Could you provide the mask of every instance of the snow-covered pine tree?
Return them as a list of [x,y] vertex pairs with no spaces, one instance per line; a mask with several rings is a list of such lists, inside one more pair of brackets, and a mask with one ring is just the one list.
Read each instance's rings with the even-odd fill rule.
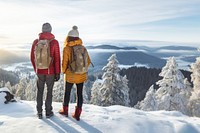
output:
[[5,84],[5,87],[9,89],[11,92],[11,87],[12,87],[9,81]]
[[[128,106],[129,104],[129,94],[127,94],[129,90],[128,87],[124,87],[125,78],[123,82],[123,77],[119,75],[120,68],[118,66],[118,61],[116,55],[117,54],[113,54],[108,60],[108,64],[103,68],[104,73],[102,77],[103,81],[103,82],[100,89],[99,94],[101,96],[103,96],[99,99],[101,100],[100,105],[103,106],[117,105],[121,105]],[[125,84],[127,84],[126,82]]]
[[[123,76],[125,77],[120,76],[120,80],[122,80],[122,84],[119,84],[119,85],[121,88],[122,93],[123,91],[123,95],[122,95],[125,102],[124,104],[125,106],[129,106],[130,104],[129,91],[130,90],[128,86],[128,80],[126,75]],[[119,81],[118,83],[120,83]]]
[[91,93],[92,85],[94,82],[95,81],[90,81],[89,76],[87,82],[84,83],[83,96],[84,101],[83,99],[84,103],[88,103],[86,104],[90,103],[91,97]]
[[144,99],[145,100],[141,100],[143,101],[137,103],[135,106],[135,108],[140,109],[146,111],[153,111],[157,110],[157,103],[155,95],[156,90],[155,90],[153,85],[152,85],[147,92]]
[[0,88],[4,87],[4,82],[3,79],[0,83]]
[[191,97],[193,89],[191,83],[187,80],[189,79],[185,78],[184,81],[185,88],[181,90],[181,93],[185,98],[186,99],[188,100],[187,103],[189,101],[190,97]]
[[184,97],[180,94],[181,90],[185,88],[184,81],[184,77],[180,70],[178,69],[178,65],[174,57],[172,57],[168,59],[168,60],[165,67],[164,66],[159,76],[164,77],[156,83],[159,85],[159,89],[156,92],[156,97],[158,105],[158,110],[166,110],[170,111],[174,110],[182,112],[182,113],[187,114],[187,109],[185,104],[186,104]]
[[30,83],[26,83],[29,85],[27,85],[25,93],[26,93],[26,100],[33,101],[37,100],[36,99],[37,87],[36,86],[37,82],[36,84],[37,80],[36,78],[34,79],[32,79],[28,82]]
[[27,82],[28,82],[26,78],[22,78],[19,83],[19,84],[16,85],[16,96],[15,94],[16,97],[21,99],[22,100],[26,100],[26,92]]
[[83,101],[85,104],[89,104],[90,103],[90,99],[89,101],[90,98],[87,96],[89,96],[86,91],[86,86],[84,84],[83,95]]
[[100,92],[100,89],[102,85],[102,80],[98,79],[93,83],[93,85],[91,91],[91,98],[90,103],[93,104],[97,105],[101,105],[101,100],[102,96]]
[[196,57],[196,62],[192,64],[191,65],[191,70],[192,74],[191,75],[191,79],[193,83],[193,89],[192,94],[190,98],[189,105],[189,110],[190,110],[192,115],[195,116],[200,117],[200,57],[198,57],[197,59]]
[[182,88],[180,93],[182,100],[184,103],[185,106],[186,104],[186,110],[187,114],[186,112],[187,115],[191,115],[191,113],[189,107],[189,103],[188,105],[189,101],[189,100],[192,94],[192,89],[193,91],[191,83],[189,82],[187,78],[185,78],[184,81],[185,88],[183,90]]

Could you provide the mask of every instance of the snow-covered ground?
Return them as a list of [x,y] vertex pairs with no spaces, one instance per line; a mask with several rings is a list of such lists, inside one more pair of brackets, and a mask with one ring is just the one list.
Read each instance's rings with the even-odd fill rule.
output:
[[[36,102],[32,101],[21,101],[13,103],[5,104],[1,100],[0,102],[0,132],[3,133],[112,133],[174,133],[200,133],[200,118],[190,117],[183,115],[179,112],[173,111],[172,112],[164,111],[146,112],[127,107],[119,106],[118,105],[107,107],[102,107],[93,105],[85,104],[83,106],[83,112],[80,121],[77,121],[72,118],[71,115],[67,118],[57,113],[63,103],[53,103],[54,110],[55,116],[49,119],[45,118],[45,117],[41,120],[36,117],[36,109],[35,111]],[[70,108],[69,113],[72,114],[75,104],[70,104]],[[4,97],[3,93],[0,93],[0,100]]]

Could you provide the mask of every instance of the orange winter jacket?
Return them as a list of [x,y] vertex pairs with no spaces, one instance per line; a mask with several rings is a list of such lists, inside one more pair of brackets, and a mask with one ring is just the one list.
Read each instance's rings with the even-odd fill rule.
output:
[[[69,47],[77,45],[82,45],[82,40],[80,39],[78,40],[72,41],[68,43],[66,42],[65,41],[63,52],[62,67],[62,71],[65,75],[65,81],[69,82],[70,83],[76,83],[76,84],[85,82],[87,79],[87,73],[81,74],[76,74],[71,72],[68,68],[69,63],[71,60],[71,48]],[[90,60],[90,56],[88,59],[88,66],[89,66],[91,61]]]

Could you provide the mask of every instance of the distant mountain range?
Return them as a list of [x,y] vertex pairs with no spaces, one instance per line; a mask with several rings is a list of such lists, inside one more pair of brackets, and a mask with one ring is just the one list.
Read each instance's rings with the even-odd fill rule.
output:
[[172,51],[176,50],[180,50],[191,51],[197,51],[197,47],[187,46],[177,46],[173,45],[175,46],[167,46],[155,47],[141,46],[136,46],[137,49],[142,49],[148,51],[155,52],[159,50],[174,50]]
[[161,49],[170,50],[190,50],[194,51],[198,49],[197,48],[188,46],[165,46],[157,48],[157,50]]
[[92,60],[95,65],[97,69],[102,69],[102,67],[106,65],[108,61],[106,60],[114,53],[116,53],[119,64],[128,65],[133,65],[138,63],[153,68],[162,68],[166,63],[166,59],[173,56],[178,58],[177,59],[179,60],[186,61],[186,65],[184,66],[187,66],[187,61],[189,65],[191,62],[195,62],[196,58],[200,55],[200,52],[198,52],[196,47],[188,46],[171,46],[173,45],[167,46],[158,47],[138,46],[130,46],[132,47],[127,46],[121,47],[115,46],[112,44],[103,45],[105,44],[101,45],[95,46],[87,46],[88,49]]
[[162,58],[166,58],[174,56],[175,57],[177,57],[182,60],[189,62],[193,62],[197,59],[195,58],[200,56],[200,52],[197,49],[197,47],[187,46],[169,46],[155,47],[139,46],[136,47],[139,49],[141,49],[146,51],[146,53],[156,57]]
[[100,45],[96,46],[86,46],[87,49],[110,49],[121,50],[119,49],[126,50],[137,50],[137,48],[135,47],[120,47],[109,45]]
[[[146,53],[139,50],[135,47],[120,47],[109,45],[101,45],[97,46],[89,46],[87,47],[92,61],[96,69],[100,70],[104,66],[109,62],[107,61],[110,56],[115,53],[119,62],[119,64],[127,65],[142,64],[145,66],[151,67],[154,68],[160,68],[164,66],[166,62],[164,59],[160,59],[159,57],[156,57]],[[97,51],[95,49],[101,49]],[[132,50],[134,51],[129,51]],[[110,51],[107,51],[108,50]],[[124,51],[121,51],[122,50]]]

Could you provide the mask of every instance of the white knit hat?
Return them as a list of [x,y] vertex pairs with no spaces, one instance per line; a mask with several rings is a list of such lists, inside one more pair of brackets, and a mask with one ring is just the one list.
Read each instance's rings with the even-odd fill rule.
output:
[[77,29],[79,28],[77,26],[73,26],[72,28],[73,29],[69,31],[68,36],[75,37],[79,37],[79,33]]

